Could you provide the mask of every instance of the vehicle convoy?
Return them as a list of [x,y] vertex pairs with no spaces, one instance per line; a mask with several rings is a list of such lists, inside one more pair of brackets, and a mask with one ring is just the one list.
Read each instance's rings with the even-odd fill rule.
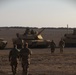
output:
[[75,30],[74,28],[73,33],[67,34],[64,35],[63,39],[65,42],[65,47],[76,47],[76,28]]
[[[21,40],[23,40],[23,43],[27,42],[28,43],[28,45],[30,48],[39,48],[40,47],[40,48],[45,48],[49,46],[50,40],[44,40],[41,34],[41,33],[44,29],[42,29],[40,32],[37,33],[37,32],[34,31],[34,30],[31,30],[31,31],[29,29],[26,29],[25,33],[24,34],[17,34]],[[17,45],[18,44],[18,42],[15,41],[19,39],[17,37],[16,40],[13,39],[13,43]],[[21,42],[22,45],[22,42]],[[20,43],[20,42],[19,43]]]
[[0,38],[0,49],[4,49],[6,47],[7,43],[8,42],[3,39],[5,38]]

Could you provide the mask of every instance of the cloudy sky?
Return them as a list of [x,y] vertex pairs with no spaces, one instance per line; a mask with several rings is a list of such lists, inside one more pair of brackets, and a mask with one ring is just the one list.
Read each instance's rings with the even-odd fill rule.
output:
[[28,27],[26,26],[31,27],[67,27],[67,23],[69,27],[76,27],[76,9],[75,2],[72,0],[0,0],[0,27],[5,26],[21,26]]

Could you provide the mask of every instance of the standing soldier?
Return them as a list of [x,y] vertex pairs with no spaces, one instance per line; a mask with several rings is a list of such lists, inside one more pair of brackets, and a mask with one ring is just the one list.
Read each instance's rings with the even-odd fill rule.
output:
[[24,48],[20,50],[20,58],[22,65],[23,71],[23,75],[28,75],[29,66],[30,62],[30,56],[32,53],[30,49],[28,47],[28,43],[25,43],[24,46]]
[[17,47],[17,49],[21,49],[22,47],[23,41],[20,36],[19,33],[16,33],[17,38],[13,38],[12,41],[13,41],[13,45],[16,45]]
[[17,33],[16,36],[17,36],[16,43],[18,49],[21,49],[22,47],[23,41],[20,37],[19,33]]
[[53,40],[52,40],[50,44],[51,49],[51,53],[54,53],[56,45]]
[[63,53],[63,49],[65,45],[65,42],[61,39],[59,43],[60,51],[60,53]]
[[17,51],[15,44],[13,49],[11,49],[11,51],[9,53],[9,61],[12,69],[13,75],[17,74],[16,73],[17,65],[17,58],[19,57],[18,54],[19,56],[18,49]]

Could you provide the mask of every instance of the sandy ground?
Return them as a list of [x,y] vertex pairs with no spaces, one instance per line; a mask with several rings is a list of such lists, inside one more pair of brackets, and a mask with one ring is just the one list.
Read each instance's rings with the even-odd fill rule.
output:
[[[33,53],[31,56],[31,61],[29,73],[31,75],[76,75],[76,49],[74,48],[66,48],[64,49],[64,53],[62,54],[60,54],[59,48],[56,48],[54,55],[53,53],[52,55],[49,48],[45,48],[47,49],[31,49]],[[10,50],[1,50],[0,53],[0,75],[12,75],[10,64],[8,60],[8,55]],[[21,66],[20,61],[18,62],[17,75],[21,75],[22,70]]]
[[[47,48],[43,49],[31,49],[33,53],[31,56],[31,62],[30,66],[29,75],[76,75],[76,48],[66,48],[64,49],[64,53],[62,54],[60,54],[59,48],[56,48],[55,53],[53,54],[51,54],[50,48]],[[24,29],[15,29],[11,28],[7,29],[8,28],[4,29],[0,29],[0,37],[3,38],[8,41],[8,43],[5,49],[4,50],[0,50],[0,75],[12,75],[10,64],[8,60],[8,55],[9,53],[11,47],[12,49],[12,38],[14,38],[16,33],[18,33],[16,32],[22,33],[26,30]],[[44,33],[41,33],[46,40],[48,39],[52,40],[53,39],[58,47],[58,43],[61,37],[63,37],[64,34],[68,32],[67,31],[66,29],[47,29],[42,32]],[[23,75],[21,74],[22,70],[21,66],[20,61],[18,62],[17,75]],[[72,30],[69,30],[68,33],[72,33]]]

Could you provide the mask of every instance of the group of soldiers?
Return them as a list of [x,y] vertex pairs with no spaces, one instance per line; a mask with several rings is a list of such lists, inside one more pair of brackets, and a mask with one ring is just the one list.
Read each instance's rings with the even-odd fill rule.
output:
[[[65,45],[65,43],[63,39],[62,38],[59,42],[60,53],[63,53],[63,49]],[[55,42],[52,40],[50,44],[51,52],[52,53],[54,53],[56,46]]]
[[[18,58],[21,63],[23,71],[22,73],[24,73],[21,75],[28,75],[29,68],[30,60],[30,56],[32,53],[32,52],[28,47],[28,43],[26,42],[25,41],[23,45],[23,43],[21,38],[20,38],[18,32],[16,35],[17,37],[16,41],[13,42],[13,46],[15,46],[10,50],[9,55],[9,60],[13,74],[14,75],[16,74],[17,66],[18,62]],[[65,45],[65,42],[61,39],[59,43],[60,51],[60,53],[63,53],[63,49]],[[50,43],[51,53],[54,53],[56,46],[55,42],[52,40]],[[27,32],[30,30],[28,29],[27,29],[25,34],[23,35],[27,35]],[[31,34],[33,34],[33,30],[31,30]],[[18,42],[18,43],[15,42],[19,41]],[[20,49],[20,51],[17,50]]]
[[21,63],[22,67],[23,70],[22,75],[28,75],[29,66],[30,62],[30,56],[32,53],[32,52],[28,47],[28,43],[26,43],[22,46],[24,47],[20,50],[20,53],[18,50],[16,46],[17,45],[12,45],[14,46],[13,49],[10,50],[9,55],[9,60],[12,70],[13,75],[17,74],[16,73],[18,61],[18,58]]
[[31,34],[35,35],[33,34],[37,34],[37,31],[36,31],[32,29],[31,30],[28,28],[27,27],[23,35]]

